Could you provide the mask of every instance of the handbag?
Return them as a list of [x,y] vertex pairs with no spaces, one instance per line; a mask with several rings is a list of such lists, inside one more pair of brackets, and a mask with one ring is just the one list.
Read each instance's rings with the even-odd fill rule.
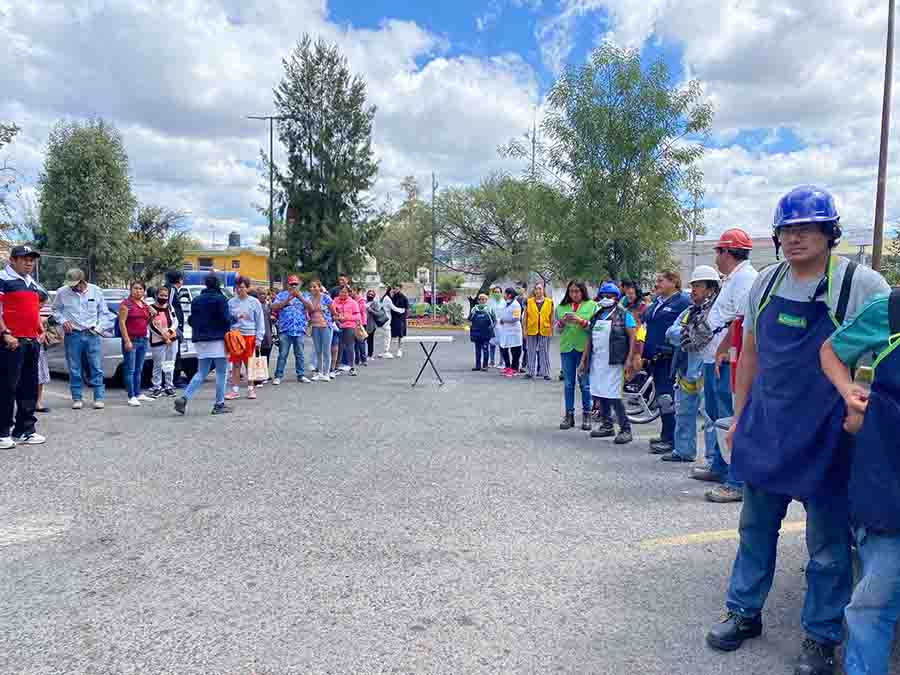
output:
[[246,348],[244,339],[238,330],[229,330],[224,337],[224,342],[227,354],[232,355],[242,354]]
[[269,379],[268,359],[260,354],[260,352],[257,348],[255,355],[248,359],[247,368],[247,380],[250,382],[261,382]]
[[355,328],[355,336],[357,340],[366,340],[368,337],[368,333],[364,326],[360,325]]

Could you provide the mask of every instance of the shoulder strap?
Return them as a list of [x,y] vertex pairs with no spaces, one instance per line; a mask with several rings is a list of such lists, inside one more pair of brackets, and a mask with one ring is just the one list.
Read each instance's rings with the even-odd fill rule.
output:
[[889,314],[889,320],[890,334],[893,335],[900,333],[900,289],[893,289],[889,297],[889,304],[888,308]]
[[788,262],[783,262],[778,265],[766,286],[760,299],[758,307],[761,311],[762,308],[767,302],[772,292],[775,285],[782,275],[784,270],[787,266]]
[[843,324],[846,314],[851,290],[852,280],[858,266],[856,262],[850,261],[848,265],[843,278],[838,302],[834,316],[839,325]]

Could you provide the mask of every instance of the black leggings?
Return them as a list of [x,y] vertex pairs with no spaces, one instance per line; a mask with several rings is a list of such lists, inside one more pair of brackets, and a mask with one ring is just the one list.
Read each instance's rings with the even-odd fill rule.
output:
[[519,367],[522,350],[522,346],[517,346],[509,348],[500,347],[501,356],[506,367],[518,371]]
[[367,341],[367,354],[370,359],[374,356],[374,345],[375,335],[376,329],[372,329],[368,334]]
[[600,418],[604,426],[612,426],[612,411],[614,411],[621,430],[624,432],[631,430],[630,422],[627,416],[622,399],[610,399],[594,397],[595,406],[599,411]]

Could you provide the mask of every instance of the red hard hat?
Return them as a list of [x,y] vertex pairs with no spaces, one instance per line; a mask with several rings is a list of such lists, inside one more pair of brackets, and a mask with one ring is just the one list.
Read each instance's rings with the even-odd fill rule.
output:
[[733,228],[723,232],[718,241],[715,248],[738,250],[752,250],[753,244],[751,239],[746,232],[738,228]]

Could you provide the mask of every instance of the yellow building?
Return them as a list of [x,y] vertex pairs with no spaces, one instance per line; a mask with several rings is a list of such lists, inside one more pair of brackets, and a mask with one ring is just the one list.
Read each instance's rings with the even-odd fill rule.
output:
[[239,246],[235,247],[194,249],[186,251],[184,259],[184,271],[208,271],[212,270],[237,273],[252,280],[254,284],[264,285],[268,284],[268,249],[257,246]]

